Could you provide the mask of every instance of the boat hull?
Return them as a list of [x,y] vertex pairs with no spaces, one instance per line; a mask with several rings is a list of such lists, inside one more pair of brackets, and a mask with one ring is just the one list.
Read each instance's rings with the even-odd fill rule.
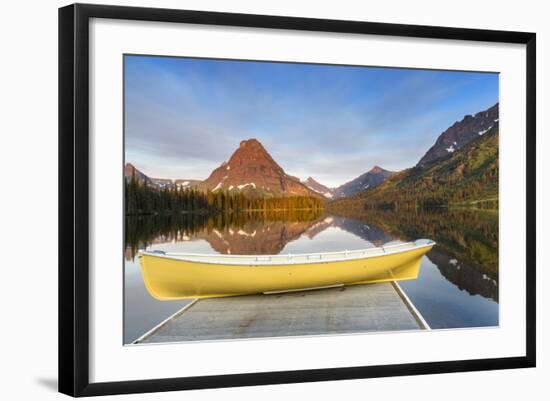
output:
[[402,252],[359,259],[306,263],[267,265],[242,265],[218,263],[206,263],[198,261],[189,261],[144,253],[140,255],[140,261],[143,279],[148,292],[157,300],[171,300],[220,297],[273,292],[301,290],[336,286],[416,279],[418,275],[421,259],[434,245],[430,245]]

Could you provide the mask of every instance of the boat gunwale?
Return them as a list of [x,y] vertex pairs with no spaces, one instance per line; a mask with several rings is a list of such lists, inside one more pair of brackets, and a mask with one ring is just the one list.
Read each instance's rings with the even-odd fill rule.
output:
[[[437,243],[431,239],[424,243],[418,244],[416,240],[410,242],[386,246],[367,248],[358,250],[314,253],[291,254],[277,255],[236,255],[206,254],[174,253],[161,253],[150,251],[138,250],[139,256],[149,256],[185,262],[218,265],[245,266],[276,266],[310,264],[323,264],[358,260],[399,254],[433,246]],[[197,260],[192,257],[208,257],[226,259],[230,259],[228,261]],[[327,259],[322,259],[322,255],[343,255],[339,258]],[[231,260],[232,259],[246,259],[245,258],[256,259],[256,260],[241,261]],[[404,247],[410,245],[408,248],[396,250],[394,249],[386,250],[390,248]],[[287,260],[265,260],[272,257]],[[317,255],[319,259],[309,259],[311,255]],[[308,259],[295,260],[298,258],[306,258]],[[263,260],[257,260],[258,258],[263,258]],[[184,258],[188,256],[192,258]]]

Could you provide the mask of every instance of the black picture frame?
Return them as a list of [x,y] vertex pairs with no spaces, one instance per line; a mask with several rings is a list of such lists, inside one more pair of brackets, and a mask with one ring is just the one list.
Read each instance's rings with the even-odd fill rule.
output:
[[[536,251],[535,146],[536,142],[536,33],[378,23],[259,15],[98,5],[74,4],[59,9],[59,272],[59,391],[72,396],[87,396],[227,387],[395,376],[535,367],[536,362]],[[526,355],[519,357],[484,359],[374,366],[359,366],[340,368],[238,374],[113,382],[89,383],[89,221],[89,115],[89,83],[88,79],[89,43],[89,22],[91,18],[149,21],[328,32],[524,44],[526,48],[526,134],[527,153],[526,268]]]

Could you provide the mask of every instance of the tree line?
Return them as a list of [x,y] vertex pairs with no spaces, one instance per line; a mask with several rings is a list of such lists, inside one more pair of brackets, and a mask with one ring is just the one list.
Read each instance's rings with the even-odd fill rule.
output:
[[314,197],[304,196],[274,197],[269,198],[261,197],[251,197],[239,192],[230,192],[221,190],[216,192],[185,188],[157,188],[139,181],[133,175],[130,180],[125,180],[125,209],[126,215],[138,215],[176,213],[228,213],[257,210],[261,211],[278,210],[306,209],[319,210],[323,209],[323,200]]

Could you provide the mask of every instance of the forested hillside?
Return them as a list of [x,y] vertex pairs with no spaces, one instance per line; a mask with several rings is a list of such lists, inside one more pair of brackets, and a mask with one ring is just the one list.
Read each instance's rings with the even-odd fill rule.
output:
[[373,208],[397,209],[404,208],[431,207],[458,205],[483,208],[498,208],[498,123],[491,129],[469,144],[458,150],[421,167],[414,167],[397,173],[377,187],[346,198],[340,199],[328,204],[328,209],[337,213],[356,211]]

